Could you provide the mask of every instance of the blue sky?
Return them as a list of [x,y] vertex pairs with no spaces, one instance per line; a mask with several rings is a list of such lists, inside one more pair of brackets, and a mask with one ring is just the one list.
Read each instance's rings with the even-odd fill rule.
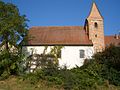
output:
[[11,2],[18,6],[18,7],[22,16],[24,13],[30,21],[28,23],[29,28],[33,26],[83,26],[86,18],[88,15],[90,11],[91,7],[93,1],[95,1],[101,13],[104,18],[104,29],[105,35],[113,35],[119,33],[120,29],[120,0],[2,0],[6,2]]

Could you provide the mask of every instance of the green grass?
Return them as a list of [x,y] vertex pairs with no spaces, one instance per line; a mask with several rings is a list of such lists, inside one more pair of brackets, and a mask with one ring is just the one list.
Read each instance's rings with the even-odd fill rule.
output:
[[[11,77],[5,80],[1,81],[0,82],[0,90],[65,90],[52,84],[51,85],[47,85],[45,81],[40,81],[36,84],[35,85],[30,83],[31,82],[18,78],[20,77],[11,76]],[[106,85],[108,84],[101,86],[96,86],[96,90],[120,90],[120,87],[118,87],[111,85]]]
[[52,86],[47,85],[45,81],[40,81],[36,84],[35,85],[30,83],[29,81],[23,80],[18,77],[15,77],[13,76],[5,80],[1,81],[0,82],[0,90],[64,90],[60,88],[56,88],[57,86],[53,85],[55,86],[50,85]]

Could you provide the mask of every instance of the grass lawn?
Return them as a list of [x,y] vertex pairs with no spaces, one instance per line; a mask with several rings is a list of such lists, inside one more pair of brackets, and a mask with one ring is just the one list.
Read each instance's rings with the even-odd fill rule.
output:
[[9,78],[5,80],[1,81],[0,82],[0,90],[62,90],[64,89],[56,88],[55,87],[51,85],[51,86],[46,85],[45,82],[41,81],[36,84],[35,85],[30,83],[29,81],[24,81],[21,79],[20,79],[17,77],[12,76],[12,77]]
[[[24,80],[14,76],[11,76],[11,77],[5,80],[1,81],[0,82],[0,90],[65,90],[52,84],[50,85],[45,84],[45,81],[41,81],[36,84],[35,85],[30,83],[30,82],[25,80],[24,82]],[[118,87],[111,85],[106,85],[102,86],[97,86],[97,89],[95,90],[120,90],[120,87]]]

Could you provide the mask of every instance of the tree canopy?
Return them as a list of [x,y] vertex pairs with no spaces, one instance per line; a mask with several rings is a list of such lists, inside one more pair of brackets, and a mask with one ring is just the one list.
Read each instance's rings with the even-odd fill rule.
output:
[[[1,49],[0,54],[0,77],[1,75],[2,77],[2,78],[6,78],[10,75],[16,75],[20,73],[21,71],[21,67],[22,67],[21,63],[23,59],[24,54],[23,56],[20,49],[18,42],[22,41],[23,40],[24,42],[28,29],[26,21],[27,21],[27,20],[25,15],[21,15],[19,12],[19,9],[14,4],[10,3],[6,3],[0,0],[0,51]],[[1,77],[0,78],[1,79]]]
[[27,26],[26,22],[27,20],[25,15],[20,15],[19,11],[17,7],[18,6],[14,6],[16,5],[10,3],[6,3],[2,1],[0,1],[0,44],[1,42],[0,46],[6,45],[5,46],[5,47],[8,51],[9,47],[9,45],[16,46],[18,41],[22,39],[24,39],[25,36],[27,32]]

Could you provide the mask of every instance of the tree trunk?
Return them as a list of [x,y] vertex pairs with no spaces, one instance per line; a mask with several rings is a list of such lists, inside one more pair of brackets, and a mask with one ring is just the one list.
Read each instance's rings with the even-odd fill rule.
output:
[[7,52],[9,48],[8,44],[8,41],[5,42],[5,48]]
[[4,36],[5,38],[5,49],[8,53],[9,51],[8,38],[9,34],[7,33],[6,32]]

